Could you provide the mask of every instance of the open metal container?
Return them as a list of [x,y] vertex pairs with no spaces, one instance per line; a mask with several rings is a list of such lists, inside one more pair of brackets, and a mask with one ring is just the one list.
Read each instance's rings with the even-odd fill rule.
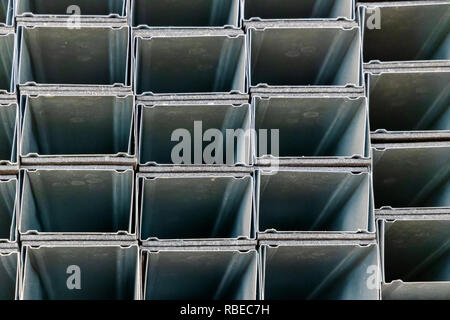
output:
[[17,55],[16,36],[12,27],[0,27],[0,62],[2,66],[0,73],[0,95],[8,95],[15,94],[16,90],[15,85],[15,75]]
[[19,252],[15,249],[7,248],[3,248],[0,242],[0,300],[14,300],[18,298],[18,294],[20,269],[20,263]]
[[356,300],[360,299],[367,300],[378,300],[380,295],[377,273],[378,269],[378,249],[375,240],[365,241],[354,240],[327,242],[310,240],[312,241],[262,241],[259,249],[261,265],[260,281],[261,299],[274,300]]
[[133,202],[134,196],[134,175],[131,169],[120,171],[113,169],[70,167],[59,166],[51,168],[45,167],[40,169],[26,170],[21,171],[22,177],[21,210],[19,228],[21,239],[25,241],[36,240],[136,240],[137,236],[136,230],[137,226]]
[[268,0],[241,0],[243,7],[243,17],[244,21],[262,21],[289,20],[312,19],[343,19],[354,20],[355,0],[330,0],[326,1],[308,0],[296,1],[298,0],[280,0],[276,1]]
[[271,95],[253,95],[252,100],[253,123],[252,127],[254,128],[252,145],[254,149],[253,153],[255,157],[254,162],[259,165],[266,165],[278,161],[282,165],[288,163],[293,163],[300,166],[304,165],[323,164],[340,166],[347,165],[370,166],[370,141],[368,121],[367,103],[364,96],[350,97],[328,94],[318,95],[306,94],[302,95],[294,94],[273,94]]
[[0,27],[8,26],[12,26],[14,21],[14,0],[0,0]]
[[450,60],[450,38],[449,34],[450,26],[450,1],[415,1],[393,2],[382,2],[361,4],[359,8],[362,34],[363,38],[363,62],[368,64],[367,68],[385,63],[393,66],[407,62],[416,62],[434,60]]
[[192,0],[188,1],[182,0],[131,0],[132,15],[131,19],[133,27],[142,28],[172,28],[193,27],[198,28],[202,27],[231,28],[240,28],[240,18],[239,14],[240,4],[240,0],[222,0],[218,1],[204,0]]
[[134,47],[132,64],[135,71],[134,78],[134,88],[136,96],[149,95],[194,94],[212,94],[245,93],[246,45],[244,31],[235,29],[193,28],[191,29],[133,30]]
[[416,213],[415,216],[398,214],[379,221],[380,245],[382,260],[383,279],[382,288],[382,300],[415,300],[419,299],[434,300],[450,300],[450,215],[446,214],[439,217],[435,217],[421,213]]
[[323,92],[331,88],[336,92],[362,86],[360,39],[360,31],[357,23],[350,21],[321,21],[281,22],[260,22],[250,21],[245,24],[247,31],[250,51],[248,59],[249,67],[249,84],[251,93],[258,93],[265,90],[282,91],[292,88],[308,90],[315,89]]
[[371,174],[367,169],[353,172],[351,168],[280,168],[276,171],[269,172],[262,169],[257,171],[256,182],[257,217],[258,239],[290,239],[333,238],[339,239],[357,238],[374,238],[375,226]]
[[72,90],[37,91],[29,90],[22,90],[22,127],[20,141],[20,156],[22,165],[86,164],[136,165],[135,152],[136,135],[134,99],[131,91],[124,92],[120,90],[103,91],[96,88],[78,88],[78,91]]
[[134,243],[74,242],[64,243],[58,242],[53,242],[37,244],[24,243],[22,251],[23,269],[22,283],[20,294],[20,300],[127,300],[140,299],[140,272],[140,259],[138,245]]
[[11,95],[6,94],[4,95],[0,94],[0,174],[16,174],[19,168],[17,155],[18,143],[19,119],[19,110],[16,98]]
[[138,198],[140,222],[140,239],[144,246],[179,246],[188,243],[200,243],[206,245],[227,245],[256,244],[254,232],[254,190],[253,179],[250,174],[224,173],[157,173],[155,174],[138,174]]
[[123,22],[116,23],[108,22],[88,22],[81,19],[77,27],[69,27],[63,22],[54,22],[49,18],[30,18],[30,21],[18,23],[18,33],[20,52],[17,79],[19,85],[38,85],[42,87],[54,85],[61,87],[70,85],[125,86],[129,85],[128,65],[129,41],[129,27]]
[[247,95],[233,95],[224,99],[204,100],[191,100],[186,97],[182,99],[159,100],[137,99],[139,114],[138,122],[139,134],[139,140],[138,151],[140,170],[147,166],[190,165],[212,165],[216,166],[225,165],[231,166],[238,165],[249,165],[251,161],[250,132],[251,115]]
[[255,300],[257,296],[257,290],[258,264],[257,253],[255,249],[240,250],[239,248],[232,249],[225,247],[186,247],[173,250],[162,250],[142,249],[143,265],[145,266],[143,298],[147,300],[247,300]]
[[19,212],[19,186],[17,176],[0,176],[0,247],[17,247],[17,233],[16,224]]
[[416,68],[412,67],[392,69],[388,68],[377,68],[370,69],[367,78],[369,109],[372,134],[371,137],[373,142],[405,141],[436,141],[450,138],[450,61],[443,66],[433,66],[433,64],[426,68]]
[[88,0],[15,0],[16,10],[15,8],[16,17],[43,17],[50,16],[54,19],[61,18],[68,18],[69,16],[73,18],[77,16],[83,17],[100,18],[100,17],[121,18],[126,22],[127,14],[127,0],[98,0],[94,1]]
[[394,210],[399,209],[420,210],[428,208],[439,208],[450,213],[450,200],[448,196],[450,188],[450,142],[412,142],[408,143],[393,143],[373,144],[373,156],[374,170],[373,182],[376,208],[382,208]]

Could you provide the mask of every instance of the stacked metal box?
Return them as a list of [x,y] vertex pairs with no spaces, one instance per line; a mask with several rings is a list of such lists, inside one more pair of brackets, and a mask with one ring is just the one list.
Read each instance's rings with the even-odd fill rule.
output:
[[256,131],[279,128],[279,149],[273,150],[254,140],[254,160],[256,165],[257,232],[260,248],[261,275],[260,297],[266,299],[379,299],[378,287],[368,285],[371,268],[377,273],[378,259],[373,210],[367,101],[365,97],[361,73],[360,29],[354,17],[354,1],[331,1],[327,2],[305,1],[245,1],[244,26],[248,35],[249,51],[249,88],[252,99],[253,125]]
[[[450,90],[450,1],[412,1],[408,2],[364,4],[360,8],[361,23],[364,27],[363,42],[364,70],[366,74],[367,95],[369,102],[373,152],[375,204],[378,209],[376,213],[378,222],[380,247],[383,259],[382,299],[450,299],[450,273],[449,269],[450,249],[450,230],[449,226],[450,212],[449,182],[450,172],[450,120],[449,116]],[[381,16],[381,29],[370,21],[376,15]]]
[[[250,127],[250,110],[246,88],[246,48],[245,34],[240,28],[240,4],[239,0],[201,1],[132,1],[133,48],[132,53],[133,76],[139,120],[138,172],[137,177],[138,194],[137,209],[140,220],[140,237],[144,270],[143,299],[257,299],[257,257],[254,227],[254,185],[250,157],[249,140],[238,144],[227,154],[226,144],[235,136],[226,136],[226,130],[248,131]],[[202,153],[207,141],[214,141],[207,134],[215,129],[225,141],[219,146],[213,159],[209,159]],[[176,146],[185,132],[188,138],[188,150],[178,150]]]
[[450,84],[450,1],[357,2],[353,0],[96,0],[0,0],[0,57],[3,66],[0,93],[0,299],[270,299],[450,299],[450,182]]
[[[137,221],[134,208],[134,179],[136,135],[134,101],[130,80],[129,60],[130,30],[128,23],[129,6],[125,0],[105,1],[32,1],[18,0],[16,4],[16,18],[18,57],[17,82],[20,95],[20,131],[18,135],[21,168],[19,176],[20,184],[20,216],[18,227],[21,243],[22,274],[19,294],[21,299],[140,299],[140,261],[137,237]],[[82,282],[71,287],[68,278],[81,273]]]

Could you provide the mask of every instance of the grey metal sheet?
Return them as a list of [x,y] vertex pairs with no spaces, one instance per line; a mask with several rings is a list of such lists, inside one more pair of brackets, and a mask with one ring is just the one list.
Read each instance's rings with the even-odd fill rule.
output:
[[0,26],[10,26],[13,24],[14,20],[14,1],[12,0],[1,0],[0,3]]
[[257,196],[258,238],[264,233],[280,233],[280,237],[288,237],[292,238],[303,237],[302,233],[315,232],[375,232],[371,182],[371,174],[361,172],[357,173],[337,171],[322,171],[318,167],[314,171],[288,171],[282,170],[269,174],[259,171],[257,178],[257,187],[256,192]]
[[[366,99],[362,97],[354,99],[339,97],[298,97],[287,95],[275,95],[268,98],[252,97],[252,108],[254,123],[254,136],[253,145],[255,149],[254,153],[257,158],[263,158],[269,155],[281,158],[305,157],[310,158],[326,157],[353,158],[368,158],[369,147],[365,145],[368,140],[367,110]],[[279,129],[279,146],[274,150],[269,147],[273,141],[267,142],[268,146],[260,146],[258,132],[265,130],[271,131],[273,129]]]
[[354,0],[318,0],[304,0],[300,1],[292,0],[280,0],[276,1],[268,0],[241,0],[243,4],[243,17],[245,21],[252,20],[276,20],[280,19],[284,20],[291,19],[295,20],[300,19],[354,19]]
[[188,1],[180,0],[131,0],[132,16],[132,26],[140,28],[187,27],[232,27],[236,28],[240,26],[239,12],[240,4],[240,0],[223,0],[219,1],[201,0],[192,0]]
[[251,88],[260,86],[280,88],[294,86],[318,86],[326,88],[332,86],[340,87],[361,85],[360,32],[357,24],[353,22],[321,22],[283,23],[260,23],[250,22],[246,24],[250,49],[249,56],[249,83]]
[[374,175],[373,177],[376,209],[387,205],[394,208],[421,207],[450,207],[450,199],[448,195],[450,188],[449,178],[450,174],[450,142],[425,142],[423,143],[409,143],[373,144],[373,155]]
[[388,284],[382,284],[382,300],[450,300],[450,281],[446,282],[435,282],[431,283],[427,282],[403,282],[399,280],[392,282]]
[[[427,72],[421,71],[410,71],[406,69],[402,72],[387,72],[383,71],[379,74],[368,74],[368,89],[370,120],[371,129],[375,134],[372,139],[380,140],[395,139],[399,140],[444,139],[450,137],[450,68],[446,71],[436,69]],[[394,133],[394,137],[389,136]]]
[[[96,95],[90,93],[71,96],[59,92],[53,95],[23,96],[24,104],[22,130],[20,145],[21,160],[23,164],[56,163],[62,162],[66,163],[71,159],[75,162],[78,157],[95,163],[109,162],[117,164],[135,164],[134,153],[135,134],[134,119],[134,100],[131,94],[125,97],[115,96]],[[70,135],[65,134],[70,131]]]
[[20,54],[18,76],[18,81],[20,85],[32,83],[44,84],[107,85],[119,84],[128,85],[128,58],[129,28],[123,25],[109,25],[87,26],[83,24],[77,29],[70,29],[63,23],[58,24],[44,23],[39,26],[35,22],[28,25],[19,25],[18,30],[20,38]]
[[428,220],[450,220],[450,207],[423,208],[399,208],[384,207],[375,210],[376,218],[378,220],[382,219],[387,220],[409,220],[413,219]]
[[[21,300],[33,300],[37,299],[54,300],[78,299],[89,300],[123,300],[140,299],[140,280],[138,245],[123,247],[116,245],[103,246],[99,245],[84,246],[74,245],[51,245],[35,247],[27,245],[23,246],[24,256],[23,285],[20,296]],[[71,280],[69,277],[77,274],[75,270],[79,270],[81,285],[80,289],[67,287]]]
[[19,255],[17,251],[6,252],[2,253],[0,250],[0,300],[15,300],[17,296],[17,292],[19,277]]
[[[377,61],[387,62],[394,61],[437,60],[448,60],[450,56],[449,48],[450,44],[449,29],[450,31],[450,1],[436,2],[437,1],[417,3],[410,1],[403,3],[380,3],[368,4],[362,8],[361,13],[363,40],[363,56],[364,62]],[[374,11],[369,11],[374,8],[379,9],[380,23],[378,27],[367,27],[367,19],[373,20]]]
[[450,293],[450,220],[425,220],[418,218],[407,220],[382,221],[380,245],[383,259],[383,299],[449,299]]
[[257,252],[253,250],[242,252],[225,248],[221,250],[213,250],[167,251],[151,252],[144,250],[146,275],[145,273],[144,298],[148,300],[154,300],[169,299],[173,300],[186,299],[222,299],[255,300],[257,284]]
[[16,9],[15,12],[17,17],[28,16],[32,16],[36,17],[43,16],[84,16],[97,16],[126,18],[127,14],[126,0],[98,0],[94,1],[88,0],[15,0]]
[[[92,240],[100,238],[113,240],[117,238],[131,240],[136,239],[136,220],[133,202],[134,179],[132,169],[120,172],[113,169],[98,169],[94,170],[75,168],[42,169],[23,172],[20,221],[18,227],[22,240],[68,240],[81,239]],[[40,238],[41,235],[51,237],[47,237]]]
[[[145,105],[140,105],[139,132],[139,165],[162,165],[166,164],[187,165],[249,165],[251,160],[250,135],[250,107],[248,103],[238,104],[225,104],[221,101],[206,100],[198,103],[181,101],[177,103],[171,102],[150,102]],[[223,142],[217,141],[215,136],[209,140],[205,139],[205,133],[212,130],[219,132]],[[204,156],[207,146],[222,151],[214,154],[215,156],[210,159]],[[186,146],[185,151],[172,154],[178,150],[174,147],[181,144]],[[177,129],[189,134],[189,136],[174,136]],[[236,135],[227,135],[231,129]],[[191,141],[185,141],[188,137]],[[179,157],[181,153],[184,157]]]
[[1,101],[0,104],[0,168],[4,166],[11,166],[17,163],[17,143],[18,123],[19,115],[17,102],[13,100],[9,101]]
[[[200,239],[216,240],[223,239],[236,240],[254,238],[253,213],[254,186],[252,177],[248,175],[237,177],[231,174],[218,174],[201,175],[191,174],[157,174],[153,178],[145,177],[138,178],[140,189],[138,193],[140,218],[140,240],[172,240],[177,243],[177,239],[189,240]],[[184,197],[178,197],[181,193]]]
[[257,87],[251,87],[250,90],[252,97],[258,96],[263,97],[268,97],[271,95],[275,95],[286,94],[299,96],[312,97],[319,97],[324,98],[330,96],[334,97],[357,98],[365,95],[364,87],[356,87],[352,86],[344,87],[331,87],[315,86],[293,87],[259,86]]
[[168,240],[145,240],[141,241],[141,247],[146,250],[153,251],[190,251],[194,249],[196,250],[211,251],[220,251],[225,249],[230,250],[236,250],[245,251],[254,249],[257,247],[258,241],[253,239],[244,239],[208,239],[200,240],[202,239],[186,240],[182,239]]
[[263,299],[273,300],[285,299],[289,300],[305,299],[310,300],[321,299],[344,300],[348,299],[353,300],[362,299],[375,300],[379,299],[379,287],[370,280],[372,269],[376,271],[378,266],[377,248],[376,244],[364,246],[356,245],[311,245],[288,245],[270,246],[262,245],[260,249],[260,256],[262,265],[262,286],[261,293]]
[[220,173],[249,174],[253,174],[254,170],[254,167],[248,166],[213,166],[215,165],[210,166],[206,165],[196,166],[170,165],[161,165],[157,166],[139,166],[139,172],[143,174],[166,173],[194,173],[205,174],[207,175],[211,173]]
[[16,36],[13,29],[5,28],[0,28],[0,62],[2,67],[0,70],[0,94],[6,94],[15,92],[15,82],[14,74],[15,70],[17,49],[16,46]]
[[132,64],[135,70],[134,78],[134,90],[137,95],[176,94],[194,93],[198,94],[211,93],[245,93],[246,51],[245,36],[241,30],[227,29],[166,29],[162,30],[133,30],[133,37],[135,46]]
[[16,233],[16,221],[18,213],[18,180],[15,176],[11,177],[0,176],[0,246],[6,243],[11,243],[17,240]]

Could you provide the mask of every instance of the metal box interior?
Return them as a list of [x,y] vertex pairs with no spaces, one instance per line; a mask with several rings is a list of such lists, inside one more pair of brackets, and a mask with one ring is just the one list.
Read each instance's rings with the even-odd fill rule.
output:
[[85,155],[122,156],[132,156],[134,152],[134,103],[131,95],[125,97],[113,96],[99,96],[87,95],[85,96],[27,96],[26,99],[23,119],[21,141],[21,157]]
[[277,246],[269,246],[263,245],[260,249],[263,266],[262,291],[264,299],[271,300],[289,299],[312,300],[355,300],[359,299],[372,300],[379,300],[378,286],[368,286],[370,273],[367,272],[373,268],[376,272],[378,267],[377,248],[375,244],[366,246],[352,245],[321,245],[292,246],[283,245]]
[[[131,300],[139,297],[138,247],[135,245],[127,247],[115,246],[56,246],[42,246],[38,247],[24,246],[24,264],[23,287],[21,293],[21,300]],[[67,271],[69,266],[78,266],[81,273],[81,290],[70,290],[67,285],[69,275]]]
[[135,220],[133,214],[133,193],[134,179],[132,169],[121,172],[115,170],[99,169],[94,170],[78,169],[67,170],[59,169],[48,170],[44,169],[38,170],[24,171],[21,205],[21,213],[19,229],[23,239],[28,235],[63,234],[118,234],[135,236]]
[[188,1],[180,0],[132,0],[132,23],[133,27],[140,27],[144,26],[149,27],[223,27],[227,26],[236,27],[240,26],[239,15],[239,0],[223,0],[219,1],[203,0],[192,0]]
[[279,129],[279,146],[278,155],[274,155],[271,149],[262,150],[256,145],[258,158],[269,155],[283,157],[368,157],[368,148],[366,144],[368,135],[366,98],[362,97],[355,99],[346,98],[310,97],[275,96],[267,98],[253,97],[253,108],[256,134],[261,130]]
[[252,238],[253,204],[253,181],[250,175],[239,177],[228,175],[206,175],[182,174],[172,175],[162,175],[151,178],[143,178],[142,184],[141,207],[141,231],[140,235],[142,240],[157,239],[203,239]]
[[143,251],[147,255],[145,288],[145,300],[162,300],[166,299],[177,300],[256,300],[257,274],[257,252],[254,250],[243,252],[236,250],[188,250],[184,251],[161,251],[157,252]]
[[358,232],[362,231],[371,232],[375,231],[373,211],[371,197],[371,178],[369,173],[337,172],[315,170],[316,171],[279,171],[275,174],[266,174],[262,171],[259,172],[257,193],[258,199],[258,206],[259,232],[287,232],[314,231],[326,232],[335,231]]
[[129,31],[128,27],[92,27],[82,26],[77,29],[71,29],[62,23],[61,27],[47,27],[43,26],[33,27],[19,26],[19,32],[21,37],[19,69],[18,74],[18,83],[22,85],[32,82],[39,84],[55,84],[76,85],[80,84],[101,85],[128,84],[128,41]]

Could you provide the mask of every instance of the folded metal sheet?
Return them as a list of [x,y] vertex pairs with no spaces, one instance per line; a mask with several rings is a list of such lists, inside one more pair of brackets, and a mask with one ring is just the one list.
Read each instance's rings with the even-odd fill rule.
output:
[[140,299],[140,279],[138,246],[136,244],[125,247],[114,244],[109,245],[74,243],[67,245],[61,245],[56,242],[52,245],[35,246],[23,245],[23,262],[24,260],[23,283],[20,294],[20,300],[125,300]]
[[133,37],[135,41],[135,54],[133,64],[135,72],[134,79],[134,90],[137,95],[175,94],[214,93],[245,93],[246,45],[243,30],[225,29],[205,29],[193,28],[188,29],[138,30],[133,30]]
[[253,213],[253,180],[250,175],[222,174],[199,174],[187,173],[185,174],[170,174],[138,175],[138,181],[140,188],[138,195],[140,206],[140,237],[145,245],[157,245],[161,241],[171,242],[175,245],[179,244],[181,240],[220,240],[224,243],[239,243],[239,240],[254,238]]
[[318,87],[323,90],[329,87],[361,86],[360,34],[358,24],[350,21],[306,21],[304,22],[249,22],[245,24],[248,34],[250,51],[249,56],[249,81],[251,93],[255,87],[268,87],[282,90],[287,87]]
[[450,199],[448,195],[450,188],[450,142],[424,142],[420,143],[395,143],[373,144],[373,153],[374,175],[373,179],[376,208],[387,206],[394,208],[407,208],[440,207],[450,209]]
[[132,170],[118,171],[111,169],[83,169],[79,168],[63,169],[54,166],[53,169],[26,170],[22,171],[23,176],[21,200],[21,212],[19,226],[19,230],[22,240],[72,240],[77,239],[96,240],[100,239],[109,240],[136,240],[136,222],[133,204],[134,179]]
[[128,85],[128,58],[129,28],[123,23],[118,24],[86,23],[80,20],[80,25],[76,28],[69,28],[65,22],[53,22],[42,19],[35,19],[30,22],[19,24],[18,31],[20,42],[20,52],[18,74],[17,78],[20,85],[30,84],[63,86],[68,85]]
[[257,253],[254,249],[247,251],[231,250],[218,247],[210,249],[204,248],[176,251],[151,251],[143,250],[145,265],[144,299],[149,300],[181,300],[198,300],[222,299],[231,300],[255,300],[257,296]]
[[[354,98],[326,95],[322,96],[304,95],[272,95],[267,97],[261,96],[252,96],[252,108],[254,124],[254,135],[253,144],[256,165],[263,162],[259,160],[275,158],[283,162],[293,158],[310,161],[314,159],[328,159],[329,161],[356,158],[369,158],[370,154],[366,99],[362,96]],[[270,132],[275,129],[279,130],[278,136],[279,143],[275,145],[271,134],[266,139],[261,133]]]
[[12,243],[17,240],[16,231],[16,218],[18,214],[18,179],[14,176],[0,176],[0,245],[6,243]]
[[15,300],[17,297],[18,292],[17,292],[19,277],[19,253],[15,250],[0,250],[0,300]]
[[13,24],[14,16],[14,1],[12,0],[0,0],[0,26],[10,26]]
[[240,5],[240,0],[222,0],[218,1],[204,0],[192,0],[188,1],[180,0],[132,0],[131,6],[132,8],[132,27],[144,27],[156,28],[167,27],[240,27],[239,11]]
[[42,16],[62,17],[61,16],[76,16],[109,17],[126,18],[127,12],[126,0],[98,0],[94,1],[88,0],[15,0],[16,8],[16,17],[31,16],[37,17]]
[[292,0],[280,0],[276,1],[268,0],[241,0],[243,4],[243,15],[244,21],[255,20],[286,20],[309,19],[354,19],[354,0],[304,0],[300,1]]
[[368,245],[360,245],[356,240],[352,243],[331,245],[323,245],[318,241],[305,245],[294,244],[287,242],[279,242],[271,245],[261,244],[260,251],[261,269],[261,298],[269,300],[296,300],[300,299],[313,300],[319,299],[344,300],[379,300],[379,286],[376,281],[376,273],[378,269],[378,254],[377,245],[373,242]]
[[49,92],[42,95],[22,96],[23,114],[22,132],[20,143],[21,162],[25,165],[40,164],[49,164],[76,162],[103,163],[112,164],[135,165],[135,157],[134,99],[130,90],[125,96],[120,91],[109,96],[98,94],[96,90],[70,96],[71,90]]
[[0,172],[3,174],[17,172],[18,168],[17,159],[17,144],[18,122],[19,117],[18,112],[18,106],[15,98],[8,96],[4,98],[0,96]]
[[412,300],[423,299],[450,299],[450,214],[444,219],[436,220],[411,218],[385,221],[380,221],[380,246],[383,259],[382,267],[383,271],[382,298],[388,300],[408,299]]
[[375,72],[368,74],[368,88],[369,106],[372,135],[372,141],[379,142],[393,140],[435,140],[450,139],[450,67],[446,68],[435,68],[429,71],[413,70],[399,70],[379,69]]
[[361,78],[360,39],[359,28],[357,22],[337,21],[310,21],[306,22],[246,22],[247,31],[250,45],[249,64],[250,92],[256,87],[270,87],[281,90],[287,87],[319,87],[323,89],[331,86],[335,87],[360,86]]
[[[250,134],[250,107],[247,99],[230,101],[212,100],[165,101],[137,102],[140,111],[139,124],[139,162],[140,166],[163,165],[246,165],[250,164],[251,159]],[[209,152],[211,147],[216,152]],[[179,150],[182,146],[184,150]]]
[[9,28],[0,28],[0,61],[2,68],[0,68],[0,94],[15,93],[14,73],[15,67],[16,54],[15,37],[14,30]]
[[427,60],[450,60],[450,38],[449,34],[450,26],[450,1],[406,1],[402,2],[386,2],[361,5],[361,14],[363,41],[363,61],[368,63],[373,62],[412,61]]
[[270,238],[293,239],[330,233],[337,238],[348,238],[347,233],[375,233],[375,227],[372,196],[371,177],[370,172],[353,172],[349,169],[344,170],[313,168],[305,170],[282,168],[278,171],[269,173],[259,169],[257,177],[257,195],[258,239]]

